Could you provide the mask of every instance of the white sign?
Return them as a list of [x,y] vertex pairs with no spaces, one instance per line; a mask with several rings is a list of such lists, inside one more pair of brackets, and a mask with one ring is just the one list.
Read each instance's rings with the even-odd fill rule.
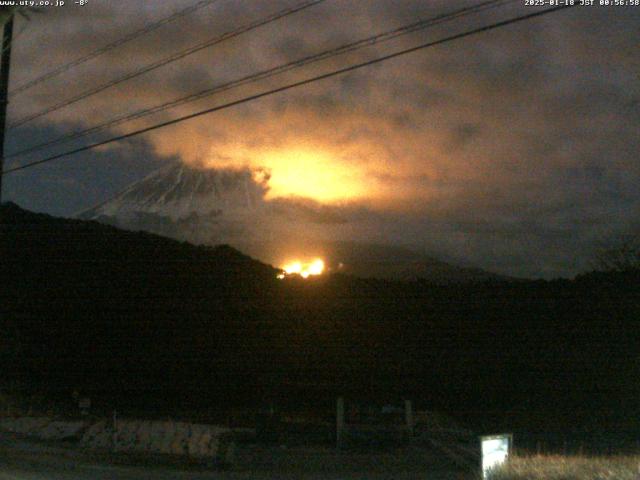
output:
[[504,434],[502,435],[484,436],[480,438],[481,442],[482,464],[482,476],[484,480],[488,479],[488,474],[490,470],[504,463],[507,459],[512,446],[512,434]]

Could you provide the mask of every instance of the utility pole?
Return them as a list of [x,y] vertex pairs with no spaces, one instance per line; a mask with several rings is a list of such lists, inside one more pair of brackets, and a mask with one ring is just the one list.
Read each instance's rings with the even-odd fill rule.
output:
[[9,19],[5,24],[3,30],[2,53],[0,63],[0,204],[2,201],[2,185],[3,177],[2,173],[4,166],[4,154],[5,132],[6,117],[8,101],[8,88],[10,68],[11,48],[14,19],[15,15],[11,15]]

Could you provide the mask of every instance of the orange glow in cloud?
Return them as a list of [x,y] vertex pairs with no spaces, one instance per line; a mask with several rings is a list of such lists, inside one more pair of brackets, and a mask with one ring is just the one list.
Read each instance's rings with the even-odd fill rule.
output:
[[[307,110],[297,112],[288,112],[276,121],[264,122],[262,117],[238,119],[232,116],[224,126],[224,136],[217,131],[209,132],[214,127],[203,121],[195,127],[187,125],[152,137],[158,152],[164,156],[177,155],[186,163],[203,168],[250,169],[257,173],[254,180],[267,186],[266,201],[281,197],[295,197],[311,199],[322,204],[360,203],[378,209],[394,208],[405,201],[414,206],[417,192],[421,200],[425,199],[424,183],[416,184],[415,177],[427,173],[431,176],[437,176],[437,169],[431,165],[444,157],[438,149],[437,139],[420,134],[420,142],[414,137],[419,134],[410,129],[402,132],[402,136],[389,147],[388,137],[392,130],[382,117],[363,117],[361,113],[348,111],[330,121]],[[418,169],[412,160],[417,154],[421,157]],[[358,130],[365,122],[367,126],[363,133]]]
[[364,198],[371,193],[371,186],[367,187],[362,170],[356,166],[348,164],[327,149],[308,145],[300,146],[269,148],[252,148],[237,144],[216,148],[214,155],[208,163],[212,168],[229,167],[248,167],[268,171],[270,175],[268,181],[269,188],[267,199],[292,196],[310,198],[323,203],[328,203],[355,200]]
[[269,183],[270,189],[268,197],[297,196],[310,198],[322,202],[329,202],[359,198],[365,195],[366,191],[364,183],[356,170],[335,159],[328,152],[300,149],[267,150],[259,155],[260,162],[272,171]]

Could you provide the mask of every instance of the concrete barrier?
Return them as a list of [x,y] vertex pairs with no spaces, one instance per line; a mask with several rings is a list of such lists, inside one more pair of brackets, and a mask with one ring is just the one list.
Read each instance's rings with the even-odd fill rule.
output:
[[21,434],[35,438],[51,440],[77,439],[81,447],[91,449],[109,449],[121,452],[144,452],[177,455],[203,459],[212,459],[223,464],[232,463],[235,444],[232,431],[228,428],[212,425],[165,421],[144,421],[132,419],[117,420],[115,431],[112,422],[106,420],[92,421],[64,421],[43,417],[0,418],[0,430]]

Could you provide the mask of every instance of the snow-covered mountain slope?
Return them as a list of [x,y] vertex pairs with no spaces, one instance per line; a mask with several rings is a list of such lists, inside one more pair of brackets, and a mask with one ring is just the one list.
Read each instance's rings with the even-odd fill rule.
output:
[[126,217],[128,215],[141,213],[161,215],[177,222],[193,215],[217,215],[225,211],[255,211],[262,203],[267,189],[266,185],[256,182],[249,170],[227,170],[199,169],[179,164],[180,165],[170,165],[154,172],[142,180],[131,185],[118,195],[107,202],[83,213],[82,218],[96,218],[100,216]]

